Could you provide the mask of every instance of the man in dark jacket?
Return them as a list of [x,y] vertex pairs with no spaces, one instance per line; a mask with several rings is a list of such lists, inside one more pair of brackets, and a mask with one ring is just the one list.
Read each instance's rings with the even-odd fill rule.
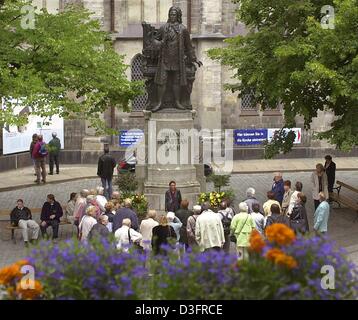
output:
[[176,182],[172,180],[169,184],[169,190],[166,191],[165,198],[165,211],[168,212],[175,212],[180,208],[180,204],[182,200],[181,192],[176,187]]
[[40,227],[36,222],[32,220],[32,215],[30,209],[24,206],[23,200],[19,199],[17,202],[17,206],[11,211],[10,218],[12,226],[17,226],[21,228],[25,246],[28,246],[28,230],[32,231],[31,232],[30,243],[34,242],[38,237]]
[[49,152],[49,175],[53,175],[54,162],[56,166],[56,174],[59,174],[59,155],[61,147],[61,143],[59,138],[57,137],[57,133],[55,132],[52,133],[52,138],[48,144]]
[[333,192],[333,188],[335,180],[336,166],[336,164],[332,161],[332,157],[330,155],[326,155],[325,158],[326,161],[324,166],[327,177],[328,183],[328,192],[331,193]]
[[189,217],[193,214],[191,210],[188,209],[189,203],[188,199],[183,199],[180,204],[180,209],[179,209],[175,212],[175,216],[182,222],[182,226],[180,229],[180,237],[179,241],[180,243],[185,245],[186,249],[188,246],[187,227],[187,221]]
[[58,238],[58,234],[60,219],[62,217],[63,213],[62,207],[61,207],[60,203],[56,201],[54,195],[50,193],[47,197],[47,200],[44,204],[42,208],[41,215],[41,222],[40,226],[42,235],[43,237],[47,237],[47,233],[46,231],[49,226],[51,226],[53,231],[53,239],[57,239]]
[[272,186],[272,192],[274,192],[275,196],[275,200],[277,200],[281,205],[282,203],[285,191],[284,188],[284,181],[282,178],[282,173],[278,172],[276,172],[274,178],[274,182]]
[[104,195],[108,200],[111,199],[112,193],[112,181],[114,168],[116,167],[116,162],[114,158],[114,157],[109,154],[109,148],[105,146],[104,150],[104,154],[99,158],[98,162],[98,166],[97,175],[101,178],[102,186],[104,189]]
[[89,233],[88,238],[90,240],[98,238],[107,238],[109,235],[109,231],[107,227],[108,221],[109,223],[108,216],[106,215],[101,215],[98,219],[98,223],[93,226]]
[[122,224],[123,220],[127,218],[131,220],[131,226],[134,230],[138,230],[139,228],[138,218],[136,214],[131,208],[132,204],[130,199],[125,199],[124,202],[124,207],[119,209],[116,213],[113,218],[113,224],[112,229],[113,233],[122,226]]

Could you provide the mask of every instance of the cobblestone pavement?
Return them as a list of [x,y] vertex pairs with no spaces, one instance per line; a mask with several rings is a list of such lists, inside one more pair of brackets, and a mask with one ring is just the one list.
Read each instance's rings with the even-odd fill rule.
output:
[[[16,199],[23,198],[27,206],[32,208],[41,207],[48,193],[53,193],[60,203],[64,203],[68,200],[70,192],[77,192],[84,188],[95,188],[99,183],[99,179],[84,179],[76,181],[54,184],[4,192],[0,192],[0,209],[10,209],[14,207]],[[354,261],[358,262],[358,221],[354,223],[356,214],[350,210],[343,208],[337,208],[337,204],[333,204],[331,215],[329,222],[329,233],[332,239],[336,241],[338,245],[355,249],[350,251]],[[266,198],[266,192],[270,189],[272,182],[272,174],[263,173],[261,174],[236,174],[231,177],[231,188],[233,188],[236,194],[236,198],[235,205],[245,198],[245,192],[248,187],[252,186],[256,189],[257,197],[262,203]],[[0,239],[0,267],[6,265],[26,256],[26,252],[20,239],[21,234],[17,231],[18,244],[13,244],[10,238],[10,232],[4,228],[8,222],[2,221],[0,225],[1,238]],[[294,172],[284,174],[284,179],[290,179],[293,185],[295,181],[301,181],[304,186],[303,192],[308,196],[307,210],[310,222],[310,226],[312,229],[313,213],[313,201],[311,198],[310,172]],[[358,171],[339,171],[336,178],[354,186],[358,186]],[[72,233],[71,226],[60,226],[60,238],[70,237]],[[353,196],[350,192],[342,189],[342,193],[348,195]],[[0,220],[8,219],[8,216],[2,215]],[[38,215],[34,215],[35,220],[38,220]]]

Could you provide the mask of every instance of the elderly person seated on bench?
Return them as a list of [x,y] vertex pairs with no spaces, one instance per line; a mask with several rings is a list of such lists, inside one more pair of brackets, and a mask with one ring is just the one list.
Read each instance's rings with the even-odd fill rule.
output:
[[49,194],[48,196],[47,194],[47,200],[44,204],[42,208],[41,215],[41,222],[40,226],[41,232],[43,237],[48,237],[47,233],[46,231],[49,226],[51,226],[53,231],[53,238],[54,240],[58,238],[58,233],[60,221],[60,219],[63,215],[63,211],[61,206],[59,202],[56,201],[54,196],[53,194]]
[[23,199],[17,200],[17,205],[12,211],[10,215],[11,224],[13,227],[17,227],[21,228],[25,246],[28,246],[28,229],[31,232],[30,241],[32,243],[37,240],[40,228],[36,222],[32,220],[32,215],[30,209],[24,206]]

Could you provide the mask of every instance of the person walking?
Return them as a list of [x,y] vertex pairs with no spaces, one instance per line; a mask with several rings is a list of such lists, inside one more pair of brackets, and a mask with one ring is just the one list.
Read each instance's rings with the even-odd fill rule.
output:
[[314,230],[318,235],[327,233],[328,229],[328,221],[330,213],[330,207],[325,194],[321,191],[319,194],[319,199],[320,203],[316,210],[314,214]]
[[198,244],[196,240],[195,233],[196,227],[196,223],[197,219],[201,213],[202,209],[200,205],[196,205],[194,206],[193,207],[193,213],[189,218],[188,217],[186,230],[187,232],[188,246],[191,247],[198,246]]
[[152,248],[151,244],[153,232],[153,228],[159,225],[160,224],[156,221],[155,221],[157,214],[155,210],[149,210],[146,219],[142,220],[140,227],[139,233],[142,235],[141,246],[146,250],[152,250]]
[[28,230],[31,234],[30,239],[30,243],[34,243],[38,238],[40,228],[38,224],[32,219],[32,215],[30,209],[24,206],[24,203],[22,199],[18,199],[17,202],[17,206],[11,211],[10,218],[11,224],[12,226],[21,228],[23,238],[25,246],[27,247],[29,239]]
[[30,152],[30,156],[33,164],[34,170],[34,175],[37,176],[36,169],[35,160],[33,156],[33,153],[34,147],[36,144],[38,140],[38,136],[36,133],[32,135],[32,140],[30,144],[29,150]]
[[165,196],[165,211],[168,212],[175,212],[180,208],[180,204],[182,200],[182,198],[180,190],[176,188],[176,182],[174,181],[170,181],[169,186],[169,190],[166,191]]
[[289,208],[290,202],[293,192],[291,189],[291,182],[290,180],[286,180],[285,182],[284,180],[284,194],[282,204],[282,210],[283,214],[287,214]]
[[325,158],[325,162],[324,166],[325,172],[327,176],[328,184],[328,192],[330,193],[334,192],[333,191],[334,184],[335,182],[336,164],[332,161],[332,157],[330,155],[326,155]]
[[127,218],[131,220],[131,226],[134,230],[138,230],[139,228],[139,224],[137,215],[132,209],[132,201],[129,199],[125,199],[124,202],[124,207],[118,209],[118,210],[113,218],[113,232],[114,232],[122,226],[122,221]]
[[63,215],[63,211],[61,206],[59,202],[56,201],[54,196],[53,194],[49,194],[48,196],[47,194],[47,200],[42,207],[41,216],[40,220],[41,220],[40,226],[41,232],[43,237],[47,237],[47,233],[46,231],[49,226],[51,226],[53,231],[53,240],[57,239],[58,238],[58,234],[60,219]]
[[266,220],[265,229],[269,226],[275,223],[280,223],[284,224],[288,226],[290,225],[288,217],[283,214],[282,213],[280,206],[277,204],[272,204],[270,211],[271,211],[271,215],[268,216]]
[[189,201],[187,199],[183,199],[180,204],[180,208],[175,212],[175,216],[181,221],[182,225],[180,229],[180,236],[179,243],[183,244],[186,248],[188,247],[188,243],[187,230],[186,232],[187,226],[187,222],[188,218],[192,215],[192,211],[188,209],[189,205]]
[[113,156],[112,157],[109,153],[109,148],[107,145],[104,149],[104,154],[99,158],[98,163],[97,174],[101,179],[102,186],[104,189],[104,195],[108,200],[111,199],[113,190],[112,186],[112,182],[114,169],[116,166],[116,161]]
[[108,237],[110,233],[107,227],[108,221],[108,216],[104,215],[103,215],[98,218],[98,222],[95,224],[93,226],[90,231],[88,235],[88,239],[91,240],[100,238],[108,238]]
[[53,175],[54,163],[56,166],[56,174],[59,174],[59,157],[61,148],[61,144],[60,140],[57,136],[57,132],[53,132],[52,134],[52,138],[48,144],[49,156],[49,175]]
[[33,182],[35,182],[40,185],[41,180],[41,176],[42,178],[42,182],[46,184],[46,156],[48,155],[48,151],[46,149],[46,145],[44,141],[43,142],[43,137],[42,135],[38,135],[36,144],[34,146],[32,155],[34,160],[35,160],[35,168],[37,179]]
[[284,181],[282,177],[282,173],[281,172],[278,172],[274,173],[274,180],[271,191],[275,194],[275,200],[277,200],[280,204],[281,205],[282,203],[285,190],[284,189]]
[[224,232],[225,242],[223,247],[224,251],[228,253],[230,250],[230,228],[232,220],[234,215],[233,215],[231,210],[228,210],[227,202],[223,200],[220,204],[220,209],[218,212],[220,218],[223,225]]
[[197,219],[196,224],[195,231],[196,241],[199,245],[200,251],[206,251],[213,250],[220,251],[225,243],[225,237],[224,232],[223,225],[220,218],[218,214],[214,212],[210,209],[210,203],[204,202],[202,206],[203,211]]
[[238,260],[248,259],[248,252],[249,240],[251,233],[255,228],[255,223],[252,217],[248,212],[248,205],[244,202],[239,203],[239,213],[233,217],[231,224],[231,230],[232,234],[236,236],[236,244],[238,256]]
[[299,233],[304,234],[308,232],[309,232],[309,226],[305,204],[307,200],[306,196],[302,193],[298,193],[297,201],[295,205],[289,218],[290,220],[290,228],[294,230],[297,235]]
[[173,244],[170,242],[176,242],[177,237],[175,231],[171,225],[170,227],[167,217],[164,215],[160,217],[159,225],[153,228],[152,233],[152,246],[153,254],[156,255],[160,254],[163,255],[167,255],[167,249],[162,246],[171,245]]
[[325,199],[329,199],[328,184],[328,179],[326,174],[324,170],[324,166],[320,163],[316,165],[316,170],[312,173],[311,177],[312,187],[313,185],[312,192],[312,198],[313,196],[315,210],[317,209],[320,203],[320,198],[319,193],[322,192],[324,193]]

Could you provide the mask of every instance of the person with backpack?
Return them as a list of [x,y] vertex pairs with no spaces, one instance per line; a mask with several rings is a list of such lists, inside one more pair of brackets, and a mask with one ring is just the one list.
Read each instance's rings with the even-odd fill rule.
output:
[[56,174],[59,174],[59,156],[61,148],[61,144],[60,140],[57,136],[57,132],[53,132],[52,134],[52,138],[48,144],[49,150],[49,175],[53,175],[54,163],[56,166]]
[[225,241],[223,248],[224,251],[228,253],[230,250],[230,228],[233,217],[233,213],[231,209],[227,207],[227,202],[223,200],[220,204],[220,209],[218,212],[220,218],[223,225]]
[[248,254],[249,240],[251,233],[255,228],[255,223],[252,217],[248,212],[248,205],[244,202],[239,203],[239,213],[233,217],[231,224],[231,230],[232,234],[236,237],[236,242],[238,257],[239,260],[248,259]]
[[43,136],[42,135],[38,135],[36,144],[34,145],[32,156],[35,162],[35,169],[37,178],[34,182],[40,185],[41,179],[42,176],[42,182],[46,184],[46,157],[48,154],[46,144],[43,140]]

